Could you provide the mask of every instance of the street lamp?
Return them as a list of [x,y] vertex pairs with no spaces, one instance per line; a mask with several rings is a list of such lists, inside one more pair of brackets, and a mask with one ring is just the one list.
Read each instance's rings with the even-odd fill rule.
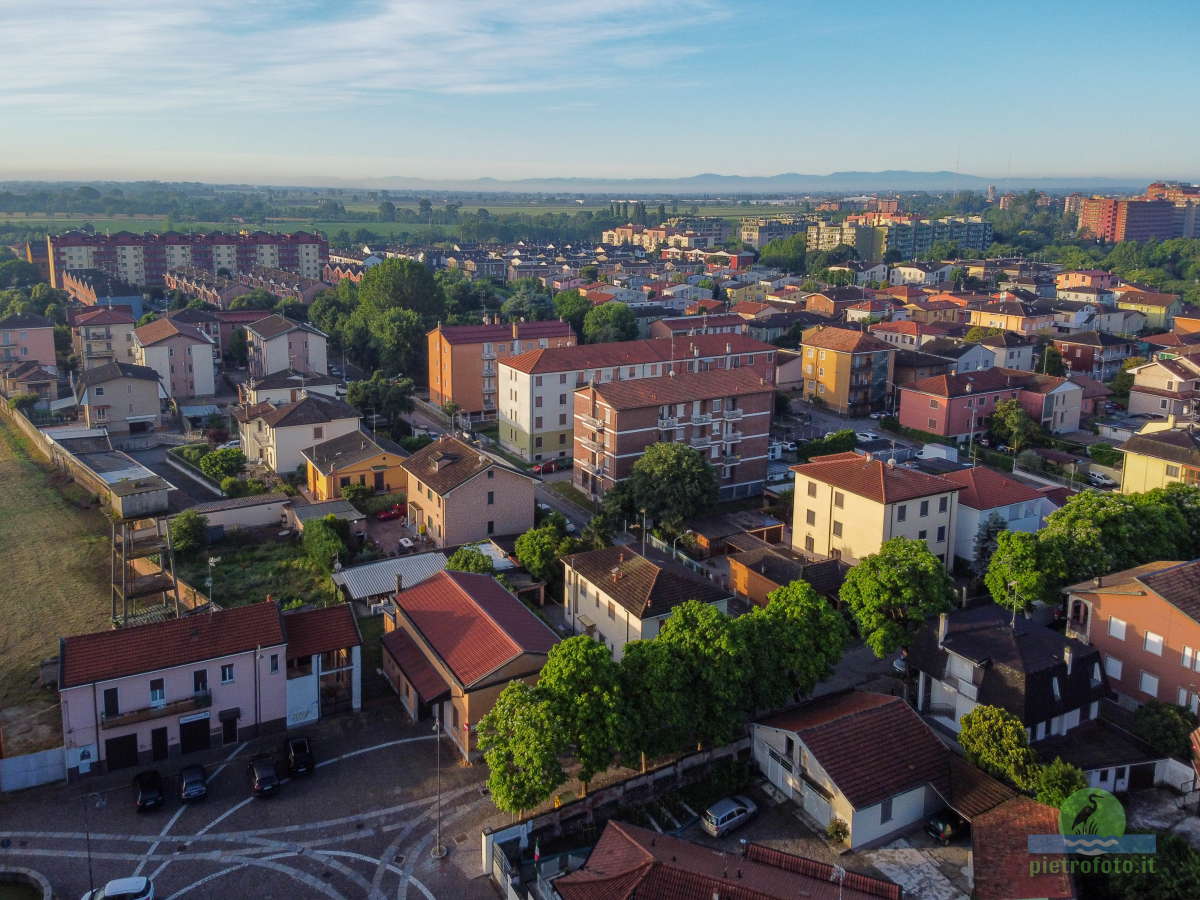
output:
[[642,515],[642,555],[645,556],[646,550],[646,518],[647,510],[643,507],[640,511]]
[[434,846],[430,849],[430,856],[434,859],[443,859],[447,854],[447,848],[442,844],[441,831],[441,786],[440,763],[441,728],[441,708],[440,703],[435,718],[433,730],[435,734],[436,750],[437,791],[436,808],[436,834]]
[[206,581],[209,595],[210,610],[214,601],[214,574],[216,565],[221,561],[221,557],[211,556],[207,558],[208,574]]

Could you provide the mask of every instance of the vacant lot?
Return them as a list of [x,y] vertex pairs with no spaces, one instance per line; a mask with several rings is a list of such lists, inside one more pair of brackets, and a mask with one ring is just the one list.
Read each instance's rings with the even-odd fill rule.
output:
[[[4,561],[0,590],[0,721],[8,723],[56,700],[54,695],[37,687],[38,662],[58,653],[58,637],[104,629],[110,625],[109,560],[110,533],[107,521],[97,509],[80,509],[86,495],[69,482],[63,484],[31,456],[24,437],[0,420],[0,543]],[[18,725],[5,727],[11,741]]]
[[263,601],[269,595],[282,605],[297,602],[322,605],[338,599],[330,577],[319,569],[305,554],[299,543],[270,540],[252,543],[240,536],[234,536],[213,544],[200,553],[176,556],[176,574],[199,591],[207,593],[208,560],[214,557],[212,596],[220,607],[238,606]]

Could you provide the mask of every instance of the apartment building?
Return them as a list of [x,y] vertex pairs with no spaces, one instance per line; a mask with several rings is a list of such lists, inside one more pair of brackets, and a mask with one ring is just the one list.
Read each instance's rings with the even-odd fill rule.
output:
[[660,442],[684,443],[699,451],[715,470],[721,500],[761,494],[766,476],[774,395],[774,382],[750,369],[714,369],[658,378],[616,381],[579,388],[574,395],[574,418],[575,424],[573,481],[576,487],[596,500],[629,474],[648,446]]
[[160,377],[156,370],[122,361],[110,361],[103,364],[87,368],[76,378],[75,395],[82,424],[88,428],[104,428],[111,434],[139,434],[157,430],[161,422]]
[[253,290],[250,286],[243,284],[231,277],[216,274],[212,271],[194,266],[184,266],[166,271],[163,275],[163,282],[166,290],[177,292],[185,296],[198,299],[225,310],[236,297],[249,293]]
[[1200,360],[1190,355],[1162,353],[1157,358],[1129,370],[1134,380],[1129,393],[1128,410],[1131,415],[1166,416],[1188,416],[1194,413],[1200,393]]
[[1060,291],[1083,287],[1109,291],[1116,286],[1117,276],[1104,270],[1093,269],[1085,270],[1069,270],[1058,273],[1055,277],[1056,288]]
[[261,378],[279,372],[290,370],[321,375],[328,375],[327,352],[328,335],[309,324],[291,320],[279,315],[269,315],[246,326],[248,371],[252,378]]
[[889,272],[889,280],[892,285],[909,284],[923,286],[936,286],[950,281],[958,267],[949,263],[936,263],[915,262],[898,264],[892,267]]
[[80,368],[85,371],[111,362],[134,363],[134,318],[125,307],[97,307],[87,309],[72,316],[72,350],[79,360]]
[[592,344],[583,346],[533,350],[500,363],[499,438],[504,449],[528,461],[570,456],[574,449],[573,391],[588,384],[662,377],[673,371],[677,373],[746,368],[773,383],[777,348],[741,334],[703,334],[694,336]]
[[1105,675],[1120,704],[1132,709],[1152,699],[1189,708],[1193,714],[1200,713],[1200,562],[1159,561],[1092,579],[1066,588],[1068,615],[1067,635],[1095,648],[1103,658]]
[[1190,420],[1182,420],[1171,414],[1164,420],[1146,422],[1140,431],[1115,448],[1125,454],[1120,491],[1124,493],[1139,493],[1178,483],[1200,485],[1200,432],[1196,431]]
[[949,240],[964,249],[983,251],[992,243],[993,225],[980,217],[948,217],[936,220],[920,219],[912,215],[872,213],[864,215],[851,216],[841,223],[816,223],[806,229],[806,244],[810,250],[832,250],[841,245],[854,247],[860,260],[876,263],[890,250],[898,252],[901,259],[916,259],[929,252],[935,243]]
[[954,561],[958,494],[964,487],[945,478],[879,461],[868,455],[848,452],[815,457],[808,463],[791,467],[794,474],[794,497],[792,547],[795,552],[840,558],[852,564],[879,550],[883,543],[897,536],[925,541],[931,552],[950,567]]
[[651,338],[665,338],[706,334],[745,334],[749,327],[740,314],[732,313],[711,315],[703,314],[659,319],[650,325],[649,334]]
[[761,250],[764,246],[772,241],[805,234],[810,223],[808,220],[791,217],[769,218],[756,217],[742,219],[740,225],[740,238],[743,244],[747,244],[757,250]]
[[195,327],[169,318],[160,318],[134,330],[133,357],[137,365],[150,367],[157,372],[169,397],[176,400],[200,396],[211,396],[215,394],[215,378],[213,356],[213,342]]
[[1056,338],[1051,342],[1061,355],[1063,362],[1071,373],[1087,375],[1100,381],[1110,381],[1119,371],[1124,360],[1134,355],[1136,344],[1131,340],[1094,330],[1078,332]]
[[893,380],[894,347],[870,335],[857,331],[829,326],[818,326],[804,331],[800,342],[803,359],[803,392],[807,399],[815,398],[843,416],[861,416],[882,408],[888,395],[889,385]]
[[234,275],[260,267],[289,270],[307,278],[319,279],[328,256],[328,241],[319,234],[303,232],[289,234],[260,232],[232,234],[218,232],[187,234],[173,232],[136,234],[122,231],[111,235],[73,231],[47,237],[51,285],[61,289],[63,274],[72,269],[98,269],[135,286],[161,286],[168,270],[192,265],[218,274]]
[[1161,240],[1179,236],[1175,204],[1164,199],[1118,199],[1102,197],[1085,198],[1081,204],[1078,230],[1081,235],[1113,243],[1132,241]]
[[82,269],[62,272],[62,290],[66,291],[71,299],[86,306],[126,306],[136,320],[144,314],[144,299],[141,289],[98,269]]
[[11,363],[36,362],[52,372],[57,372],[53,323],[41,315],[21,313],[0,318],[0,364]]
[[529,351],[576,346],[576,337],[569,324],[559,321],[501,323],[497,320],[488,321],[481,325],[445,326],[440,324],[427,334],[427,374],[431,402],[442,407],[453,403],[462,413],[479,418],[494,418],[499,410],[498,371],[502,361]]

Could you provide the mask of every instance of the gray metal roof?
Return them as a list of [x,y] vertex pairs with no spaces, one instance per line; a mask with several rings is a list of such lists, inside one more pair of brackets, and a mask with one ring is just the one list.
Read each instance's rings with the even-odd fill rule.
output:
[[347,501],[339,499],[304,505],[293,505],[293,514],[301,523],[313,519],[322,518],[328,515],[333,515],[342,520],[354,522],[366,517]]
[[396,588],[396,575],[400,575],[405,588],[411,587],[426,580],[445,568],[448,560],[442,552],[429,552],[413,555],[391,558],[343,569],[333,574],[332,579],[337,586],[345,589],[350,599],[361,600],[388,593],[394,593]]

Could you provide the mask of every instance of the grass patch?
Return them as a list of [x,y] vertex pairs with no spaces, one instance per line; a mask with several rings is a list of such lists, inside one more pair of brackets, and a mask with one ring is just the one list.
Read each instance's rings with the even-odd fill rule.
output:
[[592,501],[581,491],[568,482],[564,481],[557,481],[553,482],[545,482],[545,486],[561,498],[590,514],[595,511]]
[[167,453],[181,463],[202,474],[199,466],[200,460],[213,451],[209,443],[193,443],[170,448]]
[[214,568],[213,596],[218,605],[225,607],[238,606],[262,601],[269,595],[282,605],[297,602],[326,606],[340,599],[329,576],[320,570],[314,562],[306,556],[300,544],[287,541],[249,544],[234,538],[227,538],[190,557],[176,557],[177,575],[198,590],[207,593],[208,557],[214,556],[221,560]]
[[109,523],[97,508],[82,508],[91,497],[71,482],[65,494],[56,487],[50,472],[33,459],[28,441],[8,424],[0,422],[0,529],[0,544],[4,549],[4,588],[0,592],[0,611],[5,625],[0,631],[0,708],[29,703],[51,705],[58,698],[36,686],[38,662],[56,654],[58,637],[102,630],[110,627]]

